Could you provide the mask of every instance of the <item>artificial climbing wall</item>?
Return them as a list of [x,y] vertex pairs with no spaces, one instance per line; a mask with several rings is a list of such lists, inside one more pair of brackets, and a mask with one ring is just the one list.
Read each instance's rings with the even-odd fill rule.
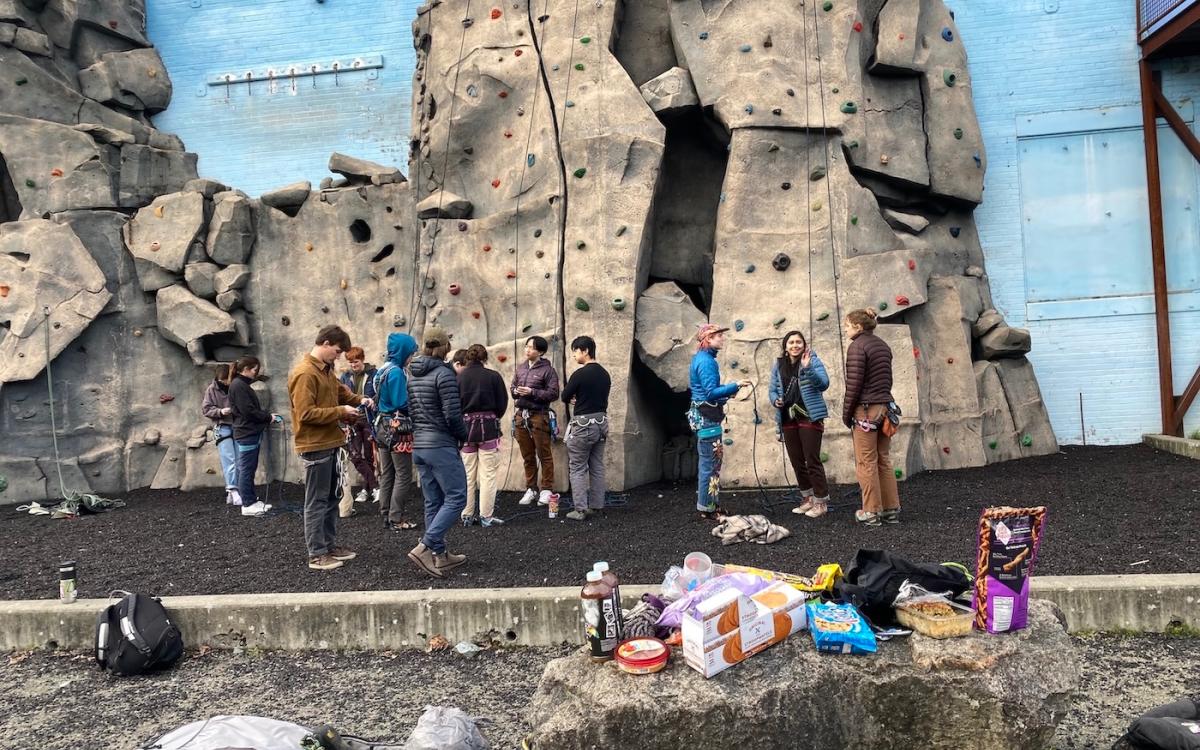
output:
[[339,150],[384,163],[406,163],[414,53],[409,29],[418,0],[254,0],[148,0],[148,35],[159,49],[177,90],[170,109],[156,117],[158,127],[177,134],[200,156],[200,173],[255,194],[304,177],[316,183],[324,176],[328,154]]

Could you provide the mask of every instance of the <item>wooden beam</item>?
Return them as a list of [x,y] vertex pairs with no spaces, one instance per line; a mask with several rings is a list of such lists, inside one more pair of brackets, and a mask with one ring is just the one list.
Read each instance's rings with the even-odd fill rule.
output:
[[1183,430],[1183,423],[1187,412],[1198,394],[1200,394],[1200,368],[1199,366],[1193,375],[1184,392],[1176,401],[1174,409],[1174,425],[1178,434],[1182,434]]
[[1193,26],[1200,23],[1200,2],[1193,2],[1192,6],[1172,19],[1140,42],[1143,60],[1148,59],[1165,46],[1173,42],[1184,32]]
[[1175,417],[1175,400],[1172,377],[1172,362],[1165,249],[1156,108],[1154,96],[1158,88],[1149,62],[1143,58],[1139,63],[1150,228],[1159,378],[1161,421],[1164,434],[1178,435]]
[[1160,115],[1165,118],[1167,122],[1196,160],[1200,162],[1200,139],[1188,127],[1182,118],[1156,86],[1153,95],[1154,104]]

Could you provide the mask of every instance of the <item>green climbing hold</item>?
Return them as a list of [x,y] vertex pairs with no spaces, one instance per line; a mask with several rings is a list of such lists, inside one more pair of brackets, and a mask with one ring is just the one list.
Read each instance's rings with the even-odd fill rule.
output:
[[23,77],[15,80],[15,85],[20,86],[26,85],[28,82],[27,78]]
[[574,307],[578,310],[582,312],[586,312],[590,310],[590,304],[582,298],[577,297],[574,303]]
[[786,317],[781,317],[772,322],[773,327],[778,327],[782,325],[786,321]]
[[611,302],[611,306],[613,310],[620,311],[625,309],[627,304],[623,298],[614,298]]
[[582,178],[587,174],[587,169],[583,167],[576,169],[573,173],[574,177],[578,178]]
[[858,219],[857,215],[853,215],[850,217],[850,221],[852,225],[857,225],[858,223]]
[[819,455],[819,459],[821,463],[825,463],[829,461],[830,457],[829,453],[822,451]]
[[996,449],[998,445],[998,441],[994,440],[991,440],[988,445],[990,449]]
[[576,244],[577,249],[582,250],[586,248],[586,242],[582,240],[579,240]]
[[884,311],[888,309],[888,304],[885,300],[885,302],[880,302],[878,306],[879,311]]
[[853,140],[846,144],[848,148],[852,148],[852,149],[860,147],[859,146],[859,144],[857,140]]
[[952,87],[956,84],[957,78],[954,72],[949,70],[945,70],[943,74],[943,80],[946,86]]
[[585,65],[582,63],[576,63],[574,66],[575,70],[580,71],[586,70],[585,69]]
[[833,5],[832,1],[826,0],[822,7],[825,12],[832,11]]
[[734,444],[734,440],[731,438],[725,438],[723,443],[727,446],[731,446]]
[[827,320],[830,316],[831,315],[827,312],[822,312],[817,318],[818,321],[823,321]]
[[1031,435],[1025,434],[1021,439],[1022,446],[1026,447],[1030,447],[1033,443],[1033,439]]
[[532,323],[528,321],[523,322],[521,330],[524,332],[528,332],[532,327]]
[[856,104],[852,101],[847,101],[841,105],[841,112],[848,114],[852,114],[857,113],[858,109]]
[[588,44],[592,41],[590,36],[583,36],[585,37],[581,37],[580,42],[583,44]]
[[962,128],[956,128],[953,133],[955,139],[960,140],[962,139],[964,134]]
[[895,469],[894,470],[894,475],[896,479],[900,479],[903,478],[903,470],[897,468]]
[[25,182],[25,186],[29,188],[35,188],[36,184],[34,180],[26,178]]
[[817,166],[810,172],[810,181],[818,181],[826,177],[827,172],[824,166]]

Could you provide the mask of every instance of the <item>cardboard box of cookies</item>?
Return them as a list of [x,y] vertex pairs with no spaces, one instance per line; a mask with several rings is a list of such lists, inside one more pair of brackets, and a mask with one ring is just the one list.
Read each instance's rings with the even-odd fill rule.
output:
[[737,629],[722,633],[707,641],[703,639],[703,629],[695,624],[689,628],[685,617],[682,633],[684,658],[687,664],[709,678],[779,642],[806,626],[805,595],[786,583],[778,582],[750,597],[746,607],[752,610],[752,616],[743,618]]

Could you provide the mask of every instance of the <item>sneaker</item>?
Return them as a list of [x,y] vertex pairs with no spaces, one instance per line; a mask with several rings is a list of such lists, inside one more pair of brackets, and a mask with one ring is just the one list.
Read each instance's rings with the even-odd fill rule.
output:
[[433,558],[437,569],[441,572],[445,572],[453,569],[465,563],[467,559],[465,555],[446,552],[443,554],[433,554]]
[[332,570],[343,566],[344,563],[328,554],[309,558],[308,567],[315,570]]
[[236,488],[227,488],[226,504],[234,506],[241,506],[242,504],[240,494]]
[[372,502],[378,505],[379,501],[379,492],[381,491],[377,488],[371,491]]
[[700,511],[700,516],[702,520],[715,521],[719,521],[728,514],[719,506],[711,510],[704,510]]
[[368,495],[367,491],[363,488],[357,495],[354,500],[354,502],[359,503],[366,503]]
[[356,558],[357,553],[351,549],[339,546],[332,549],[328,555],[339,561],[348,561]]
[[537,491],[531,488],[526,490],[525,494],[522,497],[519,502],[520,505],[529,506],[538,495]]
[[587,519],[588,515],[585,511],[576,510],[572,510],[566,514],[566,518],[571,520],[582,521]]
[[552,499],[558,500],[560,496],[550,490],[542,490],[538,498],[538,505],[543,506],[549,505]]
[[407,554],[408,559],[420,568],[428,575],[437,578],[444,578],[444,574],[439,569],[436,563],[435,556],[423,543],[420,543]]
[[857,510],[855,513],[855,520],[869,527],[877,527],[881,525],[879,514],[868,512],[864,510]]
[[258,501],[249,506],[243,506],[241,509],[241,515],[246,516],[260,517],[265,515],[269,511],[272,506],[261,501]]
[[813,496],[805,496],[802,504],[792,509],[792,513],[803,515],[813,508]]
[[824,515],[828,512],[828,499],[820,500],[814,498],[810,509],[803,514],[809,518],[818,518]]
[[900,509],[884,509],[879,515],[882,522],[886,524],[899,524],[900,522],[899,513],[900,515]]
[[484,517],[480,519],[480,526],[488,527],[504,525],[505,521],[497,517]]
[[478,523],[479,523],[479,519],[473,516],[461,516],[462,527],[469,527]]

